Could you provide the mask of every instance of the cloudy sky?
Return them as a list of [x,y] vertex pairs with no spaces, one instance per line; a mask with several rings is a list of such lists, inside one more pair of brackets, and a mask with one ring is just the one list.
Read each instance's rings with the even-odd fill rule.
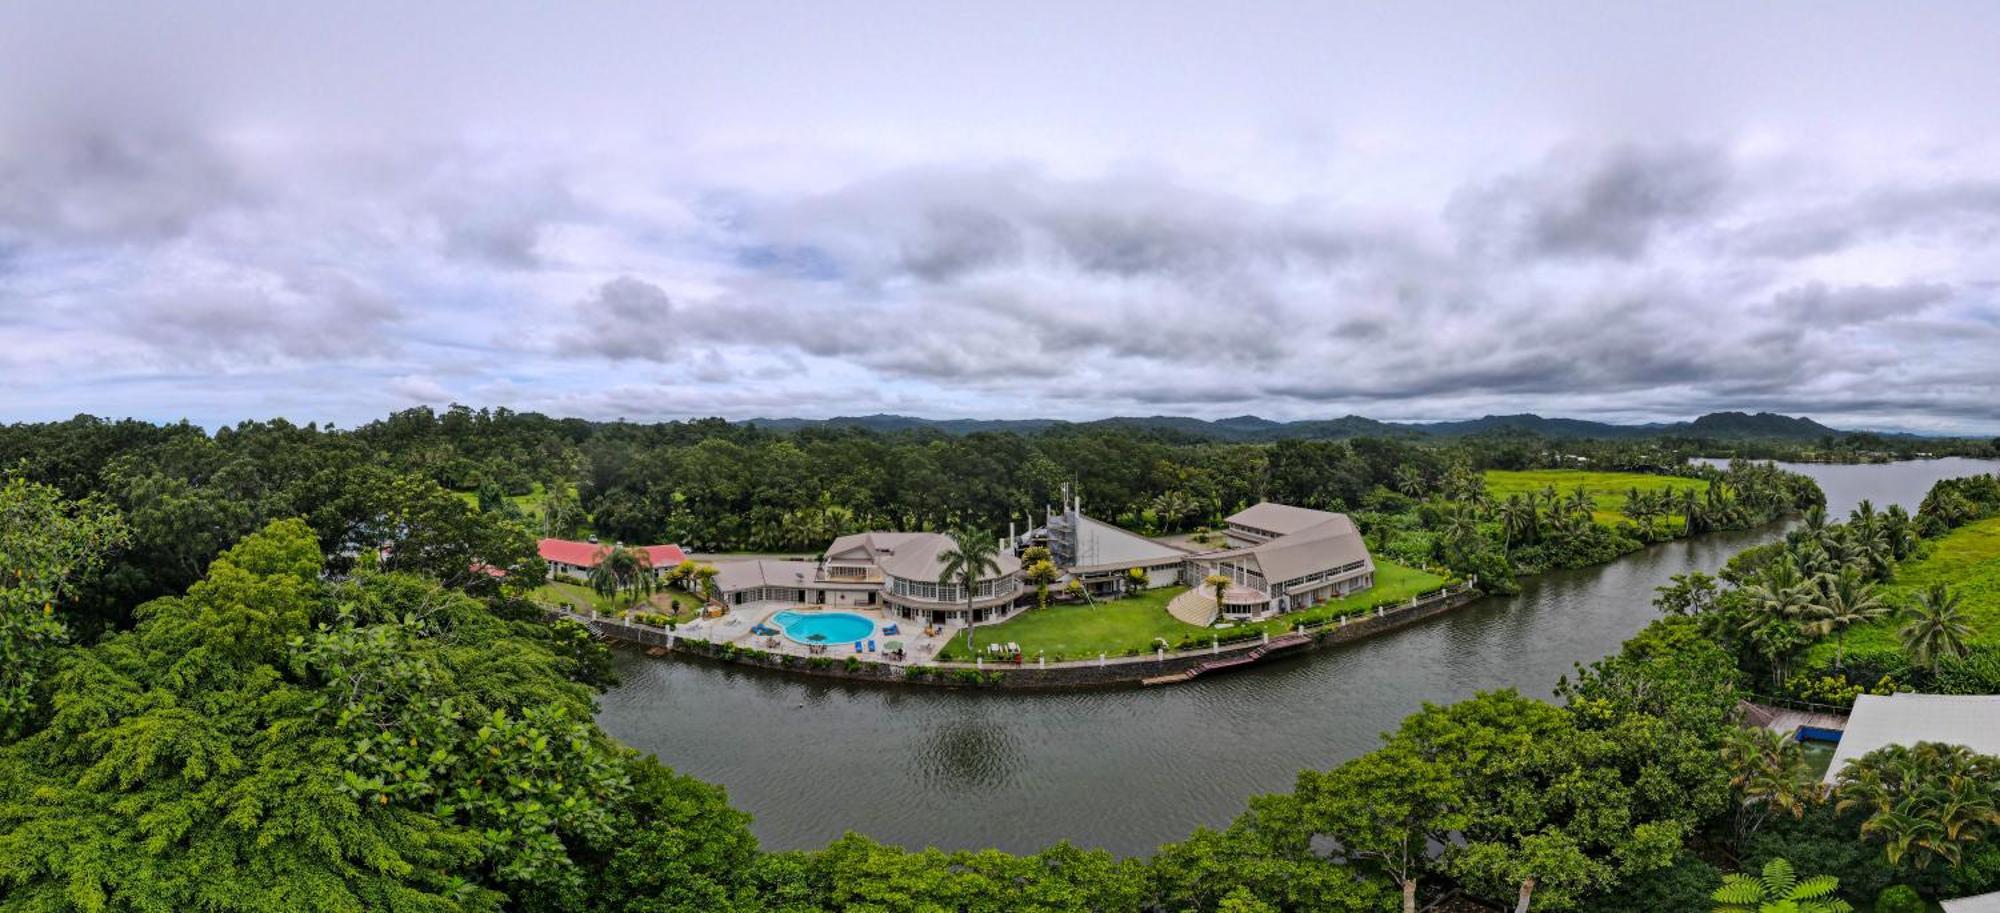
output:
[[1526,411],[1619,420],[1673,419],[1721,409],[1786,411],[1849,427],[2000,432],[2000,8],[1990,3],[1261,3],[262,3],[14,2],[0,5],[0,422],[96,414],[217,423],[271,416],[354,424],[409,405],[459,402],[596,418],[862,414],[1086,418],[1117,414],[1418,419]]

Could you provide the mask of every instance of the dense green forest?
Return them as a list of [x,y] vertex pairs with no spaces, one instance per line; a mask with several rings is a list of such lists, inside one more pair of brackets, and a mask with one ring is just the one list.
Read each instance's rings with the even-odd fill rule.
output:
[[1674,533],[1675,524],[1608,526],[1579,521],[1560,502],[1577,491],[1537,492],[1526,507],[1486,496],[1480,471],[1585,467],[1682,474],[1720,482],[1696,504],[1659,504],[1661,513],[1701,515],[1679,532],[1752,525],[1819,500],[1809,481],[1749,467],[1729,473],[1686,465],[1710,445],[1699,441],[1573,441],[1503,433],[1435,441],[1374,438],[1229,442],[1157,429],[1060,427],[1033,434],[804,428],[786,433],[714,420],[652,424],[604,423],[456,407],[440,414],[416,408],[349,431],[257,421],[218,430],[81,417],[68,422],[0,427],[0,466],[78,499],[94,494],[126,514],[133,540],[77,597],[86,630],[126,623],[132,605],[184,591],[219,550],[276,518],[305,518],[336,571],[388,544],[394,568],[422,568],[457,586],[471,562],[527,570],[528,548],[519,532],[568,536],[588,530],[613,541],[677,543],[696,551],[815,551],[839,534],[867,529],[944,530],[966,527],[996,531],[1040,513],[1070,483],[1092,514],[1147,533],[1197,530],[1262,499],[1353,512],[1377,549],[1407,563],[1446,565],[1504,590],[1513,573],[1597,563]]
[[[1550,704],[1499,691],[1411,715],[1368,756],[1300,775],[1294,792],[1255,797],[1239,819],[1136,860],[1060,845],[1035,853],[908,851],[849,836],[818,852],[764,853],[718,789],[680,776],[617,745],[591,722],[592,691],[606,685],[605,649],[573,624],[545,619],[504,584],[482,595],[442,583],[434,570],[359,554],[334,574],[311,523],[273,519],[222,552],[181,592],[140,605],[131,628],[82,638],[70,625],[76,597],[134,538],[129,517],[102,501],[13,477],[0,490],[8,744],[0,748],[0,910],[852,911],[1387,911],[1451,889],[1530,910],[1687,911],[1751,888],[1721,881],[1723,869],[1797,868],[1809,886],[1865,901],[1902,892],[1954,897],[2000,884],[2000,846],[1991,837],[2000,761],[1933,745],[1865,757],[1830,795],[1820,792],[1795,743],[1735,729],[1730,713],[1762,671],[1761,626],[1791,623],[1730,587],[1687,585],[1661,594],[1666,616],[1611,657],[1578,670]],[[1743,579],[1798,561],[1841,575],[1878,559],[1855,526],[1812,521],[1798,537],[1740,558],[1727,573]],[[1992,479],[1940,493],[1904,531],[1916,538],[2000,509]]]
[[[1727,721],[1740,695],[1819,681],[1795,668],[1867,611],[1867,591],[1956,531],[2000,512],[2000,484],[1989,478],[1942,483],[1917,513],[1860,511],[1841,524],[1819,512],[1817,488],[1755,465],[1695,471],[1662,444],[1474,437],[1447,443],[1373,440],[1228,443],[1105,429],[1014,435],[761,430],[712,422],[634,427],[459,410],[405,413],[351,432],[258,422],[220,431],[93,420],[0,429],[0,660],[0,910],[1260,911],[1383,910],[1448,889],[1541,911],[1704,909],[1725,868],[1758,871],[1782,858],[1861,903],[1888,889],[1944,897],[2000,885],[2000,846],[1990,840],[1994,761],[1935,749],[1876,758],[1832,796],[1819,794],[1794,745],[1744,737]],[[1194,527],[1259,497],[1354,510],[1378,537],[1452,561],[1565,562],[1644,537],[1756,522],[1800,508],[1808,521],[1782,543],[1744,553],[1717,577],[1688,576],[1660,595],[1664,617],[1613,657],[1578,671],[1551,705],[1502,691],[1412,715],[1371,755],[1301,776],[1294,792],[1255,798],[1238,821],[1132,861],[1062,845],[1037,853],[907,851],[851,836],[815,853],[764,853],[721,793],[619,747],[591,722],[593,693],[608,685],[608,654],[578,626],[548,620],[521,596],[540,575],[532,534],[565,516],[629,538],[675,538],[707,521],[736,523],[716,545],[804,544],[846,523],[931,527],[1005,522],[1070,481],[1091,492],[1093,509],[1136,527]],[[1842,656],[1842,684],[1807,687],[1999,691],[1993,656],[1934,620],[1901,656]],[[1690,483],[1626,492],[1489,493],[1481,470],[1575,466],[1682,474]],[[1975,793],[1942,799],[1920,785],[1974,782]],[[538,517],[507,496],[542,491]]]

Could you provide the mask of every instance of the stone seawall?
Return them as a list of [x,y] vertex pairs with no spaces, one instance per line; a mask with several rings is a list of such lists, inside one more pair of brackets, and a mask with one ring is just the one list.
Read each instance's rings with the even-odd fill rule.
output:
[[1344,644],[1434,617],[1480,599],[1483,593],[1469,586],[1376,615],[1350,616],[1346,623],[1332,622],[1302,631],[1303,642],[1291,644],[1292,637],[1251,639],[1218,647],[1089,661],[1050,663],[982,663],[887,664],[854,657],[801,657],[678,637],[663,629],[614,620],[567,616],[587,625],[600,638],[643,648],[655,656],[671,652],[796,674],[853,681],[960,688],[1073,689],[1172,683],[1222,671],[1205,667],[1245,668],[1325,646]]

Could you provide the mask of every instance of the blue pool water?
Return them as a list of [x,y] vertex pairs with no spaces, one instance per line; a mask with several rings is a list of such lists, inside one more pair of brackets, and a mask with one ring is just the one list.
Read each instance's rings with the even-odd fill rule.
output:
[[[850,644],[873,635],[876,626],[869,619],[847,612],[805,613],[786,611],[773,616],[771,623],[782,629],[788,639],[801,643]],[[821,639],[814,639],[814,635],[821,635]]]

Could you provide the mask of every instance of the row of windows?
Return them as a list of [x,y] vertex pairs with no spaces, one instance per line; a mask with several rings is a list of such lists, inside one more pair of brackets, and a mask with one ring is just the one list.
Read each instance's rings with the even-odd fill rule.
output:
[[778,587],[757,587],[744,589],[733,595],[736,604],[742,604],[768,601],[801,603],[805,602],[805,593],[801,589]]
[[[933,581],[921,581],[892,577],[888,580],[890,591],[895,594],[933,602],[956,602],[965,600],[964,588],[957,584],[939,584]],[[1011,576],[981,581],[974,586],[973,599],[985,599],[1010,594],[1018,588],[1018,580]]]
[[1318,572],[1290,580],[1281,585],[1282,589],[1310,583],[1347,574],[1362,568],[1365,562],[1357,560],[1341,567],[1325,571]]

